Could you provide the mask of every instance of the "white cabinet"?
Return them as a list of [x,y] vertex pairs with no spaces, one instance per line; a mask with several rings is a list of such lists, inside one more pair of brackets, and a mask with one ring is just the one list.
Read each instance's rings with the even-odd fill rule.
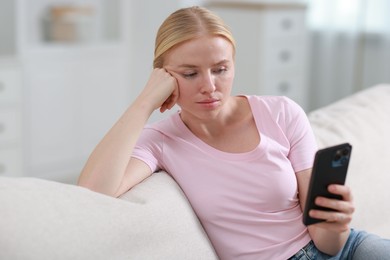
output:
[[[4,53],[13,56],[19,61],[19,69],[0,69],[0,82],[3,76],[6,88],[0,84],[0,171],[5,175],[20,175],[47,178],[57,180],[73,179],[78,175],[94,147],[129,104],[131,96],[131,89],[129,85],[130,58],[129,30],[129,2],[125,0],[87,0],[83,1],[65,0],[61,1],[41,0],[7,0],[0,3],[0,8],[6,7],[10,9],[8,13],[14,13],[7,19],[14,19],[13,24],[17,24],[15,32],[6,34],[15,36],[15,48],[6,48],[14,53]],[[59,8],[63,12],[72,12],[69,16],[54,21],[50,28],[56,32],[48,32],[48,12],[57,12]],[[10,90],[8,84],[18,85]],[[22,101],[13,102],[16,97]]]
[[286,1],[256,1],[209,1],[207,6],[223,18],[232,31],[237,43],[235,93],[240,94],[283,95],[290,97],[303,107],[307,108],[307,84],[306,80],[307,36],[305,19],[306,7],[302,2]]
[[[33,55],[24,60],[24,76],[26,89],[25,93],[26,109],[23,113],[27,128],[25,132],[25,162],[30,175],[36,176],[54,174],[62,175],[68,172],[79,172],[87,157],[97,143],[125,109],[129,102],[130,89],[127,83],[127,66],[123,52],[104,47],[92,50],[87,49],[73,57],[66,57],[62,54],[44,53],[37,62],[38,56]],[[67,54],[72,55],[73,50]]]
[[0,176],[18,176],[22,175],[22,142],[21,109],[21,73],[19,63],[12,59],[0,59]]

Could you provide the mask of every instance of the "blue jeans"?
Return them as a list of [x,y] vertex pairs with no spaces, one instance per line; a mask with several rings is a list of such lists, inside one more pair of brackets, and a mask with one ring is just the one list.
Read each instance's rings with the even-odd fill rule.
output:
[[330,256],[323,253],[318,250],[315,246],[313,242],[311,242],[297,253],[297,254],[290,258],[292,260],[337,260],[342,260],[346,259],[350,260],[381,260],[390,259],[390,240],[381,238],[377,236],[363,231],[358,231],[351,228],[351,232],[347,241],[342,250],[335,256]]

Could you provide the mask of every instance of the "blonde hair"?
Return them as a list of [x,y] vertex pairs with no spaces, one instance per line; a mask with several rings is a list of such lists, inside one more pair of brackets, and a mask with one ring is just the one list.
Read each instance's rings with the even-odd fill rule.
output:
[[230,30],[221,18],[209,10],[202,7],[195,6],[191,7],[183,8],[174,12],[169,16],[166,19],[161,25],[156,35],[153,68],[162,68],[164,61],[164,55],[166,52],[179,44],[189,40],[197,38],[204,35],[219,36],[223,37],[231,43],[233,48],[233,58],[235,53],[235,41]]

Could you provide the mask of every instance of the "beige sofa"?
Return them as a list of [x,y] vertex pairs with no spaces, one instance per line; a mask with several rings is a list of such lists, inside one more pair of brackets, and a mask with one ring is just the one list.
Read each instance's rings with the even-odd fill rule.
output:
[[[166,173],[160,171],[118,199],[111,198],[73,185],[31,178],[0,178],[0,259],[51,259],[180,259],[218,259],[205,233],[180,189]],[[353,146],[353,153],[347,183],[353,188],[357,210],[353,223],[353,227],[366,230],[390,238],[390,226],[387,221],[390,217],[390,174],[390,84],[373,87],[308,114],[320,147],[349,141]]]

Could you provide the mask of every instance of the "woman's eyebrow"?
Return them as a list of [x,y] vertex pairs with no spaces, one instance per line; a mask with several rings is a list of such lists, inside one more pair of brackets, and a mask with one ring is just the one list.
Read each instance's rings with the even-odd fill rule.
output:
[[181,68],[196,68],[199,66],[188,64],[182,64],[177,67]]
[[229,60],[225,59],[223,60],[222,60],[219,62],[213,65],[216,66],[221,65],[231,62]]
[[[177,67],[179,68],[197,68],[198,66],[190,64],[182,64]],[[222,65],[230,62],[228,61],[230,60],[224,59],[212,65],[213,66],[217,66]]]

